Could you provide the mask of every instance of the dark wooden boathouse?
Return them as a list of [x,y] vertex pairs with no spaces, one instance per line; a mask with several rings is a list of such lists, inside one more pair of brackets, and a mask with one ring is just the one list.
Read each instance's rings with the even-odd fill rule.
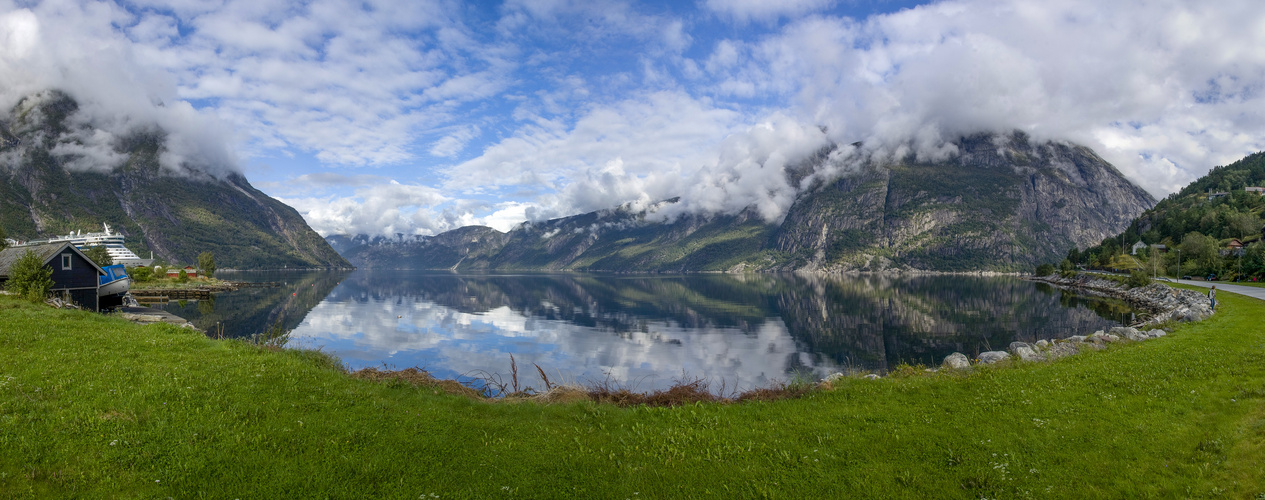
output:
[[37,245],[12,247],[0,251],[0,287],[9,280],[11,266],[28,251],[32,251],[41,259],[45,266],[54,269],[51,278],[53,282],[52,291],[54,295],[68,295],[73,302],[88,310],[99,311],[98,289],[100,276],[105,274],[104,270],[88,258],[70,242],[60,242]]

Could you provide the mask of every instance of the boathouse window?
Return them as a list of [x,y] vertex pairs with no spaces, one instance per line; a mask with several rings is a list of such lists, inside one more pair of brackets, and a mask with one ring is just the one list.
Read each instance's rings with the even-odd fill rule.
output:
[[71,270],[72,254],[66,253],[61,255],[62,265],[62,270]]

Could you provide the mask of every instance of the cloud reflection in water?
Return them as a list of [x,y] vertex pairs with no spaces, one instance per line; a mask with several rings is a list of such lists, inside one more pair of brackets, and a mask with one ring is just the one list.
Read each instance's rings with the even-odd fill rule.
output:
[[444,379],[473,375],[481,370],[506,376],[511,372],[510,355],[515,356],[524,385],[542,386],[531,364],[538,364],[556,381],[585,383],[609,378],[638,390],[662,389],[681,376],[705,376],[717,385],[723,380],[727,387],[753,388],[790,378],[793,364],[808,367],[818,378],[836,369],[834,365],[812,366],[814,356],[802,353],[780,318],[768,319],[748,333],[733,327],[686,328],[670,320],[644,322],[642,331],[615,332],[612,328],[583,326],[565,321],[530,317],[503,306],[477,313],[463,312],[415,297],[409,300],[327,300],[314,308],[294,334],[306,344],[322,346],[337,353],[352,369],[385,365],[397,369],[419,366]]
[[351,367],[422,368],[441,378],[476,377],[494,373],[509,378],[511,354],[517,361],[521,385],[541,388],[533,363],[545,369],[552,381],[587,383],[610,380],[639,391],[662,389],[681,377],[706,377],[717,390],[722,382],[728,390],[761,387],[802,375],[816,379],[846,367],[882,371],[901,362],[935,364],[949,352],[960,351],[972,356],[991,348],[1005,348],[1011,341],[1061,337],[1116,325],[1129,311],[1121,305],[1082,297],[1013,278],[949,277],[852,277],[832,278],[760,275],[604,276],[577,274],[533,275],[462,275],[438,273],[357,271],[340,282],[304,319],[292,336],[308,347],[321,347],[338,355]]

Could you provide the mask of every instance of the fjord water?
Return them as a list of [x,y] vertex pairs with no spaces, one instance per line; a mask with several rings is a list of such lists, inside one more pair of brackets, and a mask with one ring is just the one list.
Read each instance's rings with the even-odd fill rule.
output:
[[1059,338],[1119,325],[1130,320],[1131,310],[1121,302],[1079,296],[1041,284],[1010,277],[942,276],[887,277],[883,276],[716,275],[462,274],[412,271],[233,273],[226,279],[279,282],[280,287],[248,289],[219,294],[214,301],[169,304],[168,310],[191,320],[201,329],[244,337],[280,323],[301,346],[335,353],[351,368],[423,368],[438,377],[459,379],[475,385],[491,377],[509,381],[513,355],[522,386],[543,387],[534,365],[546,371],[552,382],[590,383],[608,381],[639,391],[661,390],[681,378],[705,377],[714,388],[749,389],[801,377],[816,379],[837,371],[864,370],[883,372],[901,363],[934,365],[954,350],[972,356],[986,350],[1004,350],[1011,342]]

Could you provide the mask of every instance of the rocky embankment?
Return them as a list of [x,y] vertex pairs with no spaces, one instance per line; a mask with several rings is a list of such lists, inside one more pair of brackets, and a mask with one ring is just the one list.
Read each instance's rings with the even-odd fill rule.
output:
[[1169,322],[1179,322],[1202,321],[1213,314],[1208,297],[1198,292],[1173,288],[1161,283],[1153,283],[1144,287],[1130,288],[1115,281],[1094,275],[1082,273],[1066,278],[1055,275],[1035,277],[1031,279],[1082,292],[1121,299],[1136,308],[1143,309],[1151,315],[1147,321],[1133,326],[1140,327],[1151,326]]
[[[1214,313],[1207,297],[1194,291],[1176,289],[1160,283],[1154,283],[1143,287],[1131,288],[1111,280],[1087,274],[1080,274],[1068,278],[1052,275],[1033,279],[1082,292],[1122,299],[1135,307],[1143,309],[1152,315],[1150,319],[1135,326],[1140,327],[1152,326],[1168,322],[1182,322],[1199,321],[1209,317]],[[1012,342],[1006,351],[990,351],[981,353],[975,361],[977,365],[991,364],[1015,358],[1031,362],[1049,361],[1077,354],[1085,349],[1102,350],[1110,343],[1144,341],[1165,336],[1166,332],[1161,329],[1141,330],[1135,327],[1116,327],[1108,331],[1098,331],[1088,335],[1078,335],[1052,341],[1040,340],[1034,343]],[[942,367],[952,369],[964,369],[971,367],[971,360],[964,354],[955,352],[944,359]]]
[[[976,365],[987,365],[1015,358],[1030,362],[1039,362],[1050,361],[1077,354],[1086,349],[1102,350],[1107,344],[1134,341],[1143,341],[1165,336],[1167,333],[1161,329],[1142,331],[1132,327],[1116,327],[1107,332],[1101,330],[1089,335],[1080,335],[1052,341],[1040,340],[1034,343],[1012,342],[1006,351],[989,351],[981,353],[975,361]],[[964,354],[956,352],[946,357],[941,366],[950,369],[963,369],[971,367],[971,360]]]

